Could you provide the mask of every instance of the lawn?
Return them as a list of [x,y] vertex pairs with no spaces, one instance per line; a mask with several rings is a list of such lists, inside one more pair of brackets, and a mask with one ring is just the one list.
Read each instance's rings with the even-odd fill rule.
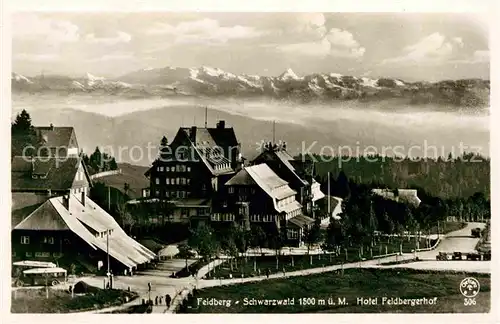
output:
[[[414,241],[405,239],[401,242],[399,238],[392,238],[388,244],[385,238],[372,248],[371,253],[369,247],[365,247],[360,259],[360,248],[353,247],[347,249],[347,258],[346,251],[341,252],[340,255],[329,254],[315,255],[297,255],[293,256],[287,255],[280,255],[278,258],[278,268],[275,255],[271,255],[243,258],[237,260],[229,260],[209,272],[208,278],[216,278],[245,277],[249,277],[261,275],[265,275],[268,269],[271,274],[283,271],[283,266],[286,272],[334,265],[343,263],[356,262],[362,259],[370,259],[374,256],[386,253],[386,245],[388,254],[400,252],[400,242],[402,246],[403,253],[411,253],[415,245]],[[420,247],[424,247],[426,243],[425,240],[421,240]]]
[[149,169],[146,167],[133,165],[125,163],[118,164],[118,168],[122,170],[122,174],[114,175],[106,177],[96,179],[97,182],[102,182],[108,186],[114,187],[124,193],[124,186],[126,182],[131,187],[127,193],[131,198],[138,198],[142,196],[142,189],[148,187],[150,183],[148,179],[143,174]]
[[46,298],[46,292],[45,288],[36,288],[32,289],[19,289],[11,293],[12,298],[11,313],[68,313],[86,310],[99,309],[112,306],[120,305],[125,302],[126,296],[130,300],[137,297],[136,293],[119,290],[105,290],[97,288],[96,293],[92,294],[76,295],[72,298],[71,294],[68,291],[56,289],[49,289],[49,299]]
[[[400,312],[409,313],[440,313],[459,312],[476,313],[490,312],[490,274],[474,274],[443,272],[423,271],[408,269],[346,269],[343,275],[339,272],[331,272],[314,275],[267,280],[256,282],[214,287],[198,290],[195,295],[190,301],[185,312],[190,313],[315,313],[323,312],[332,313],[396,313]],[[476,305],[464,306],[464,297],[460,294],[459,286],[464,277],[474,276],[480,283],[481,289],[479,294],[476,298]],[[382,304],[382,297],[393,298],[409,298],[413,299],[425,297],[429,300],[436,298],[436,304],[408,305],[394,305]],[[293,299],[295,305],[245,305],[246,300]],[[230,306],[211,306],[197,303],[200,297],[202,301],[219,300],[230,300]],[[377,305],[359,305],[357,298],[377,298]],[[329,297],[336,305],[327,305]],[[301,305],[300,300],[307,301]],[[345,303],[340,302],[345,298]]]

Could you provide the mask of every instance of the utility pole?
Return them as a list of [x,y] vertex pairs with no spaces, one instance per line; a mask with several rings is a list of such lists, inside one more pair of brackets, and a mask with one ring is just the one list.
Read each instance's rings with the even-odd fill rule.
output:
[[108,280],[111,290],[111,286],[110,279],[111,279],[110,266],[109,248],[109,229],[107,229],[107,233],[106,237],[107,239],[106,243],[107,261],[107,272]]
[[275,121],[273,121],[273,126],[272,130],[273,138],[273,144],[275,144]]
[[110,197],[111,199],[110,190],[110,186],[108,186],[108,211],[111,212],[111,204]]
[[209,107],[205,106],[205,116],[204,127],[207,128],[207,120],[208,108]]

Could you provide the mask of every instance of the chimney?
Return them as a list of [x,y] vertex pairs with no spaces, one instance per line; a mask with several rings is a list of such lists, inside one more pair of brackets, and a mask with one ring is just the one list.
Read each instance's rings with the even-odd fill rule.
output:
[[220,120],[216,125],[216,128],[219,129],[224,129],[225,127],[225,122],[224,120]]
[[196,143],[196,132],[197,128],[196,126],[192,126],[190,130],[190,135],[189,133],[190,140],[194,143]]
[[81,194],[81,203],[85,208],[85,200],[86,196],[85,191],[82,191]]
[[63,196],[63,205],[69,212],[70,202],[70,194],[68,194]]
[[50,130],[53,130],[54,128],[53,124],[51,122],[50,126]]

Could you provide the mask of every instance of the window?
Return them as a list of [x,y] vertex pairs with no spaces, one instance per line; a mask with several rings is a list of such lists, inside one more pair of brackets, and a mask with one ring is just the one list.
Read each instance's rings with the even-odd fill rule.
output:
[[168,172],[170,172],[170,167],[166,166],[168,167],[165,167],[165,171]]
[[63,254],[60,252],[54,252],[53,255],[53,257],[57,258],[58,257],[62,257]]
[[172,191],[171,193],[171,197],[173,198],[177,198],[177,192],[176,191]]
[[187,172],[190,172],[191,171],[191,167],[189,166],[187,166]]
[[160,184],[160,180],[161,179],[157,178],[156,177],[155,182],[158,186]]
[[35,257],[50,257],[50,252],[35,252]]
[[170,193],[171,192],[167,191],[166,190],[165,195],[168,199],[170,197]]
[[158,191],[157,189],[155,192],[156,197],[159,197],[160,193],[159,189]]
[[180,178],[176,178],[176,184],[179,185],[180,183]]
[[181,178],[181,184],[184,185],[186,184],[186,179],[185,178]]
[[234,187],[229,187],[229,193],[232,193],[230,194],[234,193]]
[[21,236],[21,244],[26,244],[24,245],[30,244],[30,237],[28,236]]
[[170,184],[170,179],[168,178],[166,178],[166,183],[167,185]]
[[32,257],[32,253],[30,252],[26,252],[25,255],[27,257]]
[[188,177],[186,180],[186,184],[190,184],[190,180]]
[[159,171],[162,172],[164,172],[164,168],[162,165],[160,168],[159,166]]
[[43,243],[48,244],[54,244],[54,237],[44,237],[43,239]]

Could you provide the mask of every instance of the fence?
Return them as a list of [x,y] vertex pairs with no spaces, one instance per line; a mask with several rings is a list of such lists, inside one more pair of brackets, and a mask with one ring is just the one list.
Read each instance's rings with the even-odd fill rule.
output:
[[109,176],[122,174],[122,170],[120,169],[116,170],[106,171],[94,174],[90,176],[91,181],[92,180],[100,178]]

